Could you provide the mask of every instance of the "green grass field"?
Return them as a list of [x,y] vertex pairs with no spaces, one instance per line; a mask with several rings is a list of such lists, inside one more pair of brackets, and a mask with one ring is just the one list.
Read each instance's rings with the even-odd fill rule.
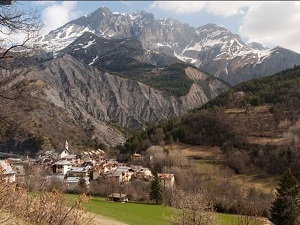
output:
[[216,214],[221,225],[233,225],[238,224],[238,217],[234,215],[226,214],[216,213]]
[[147,204],[131,203],[119,203],[106,201],[104,198],[93,197],[89,202],[84,205],[87,211],[97,214],[112,218],[126,223],[130,225],[136,225],[140,224],[147,225],[164,224],[165,218],[171,216],[171,211],[168,207],[160,205]]
[[[99,215],[111,218],[125,223],[131,225],[166,225],[166,219],[171,216],[173,210],[169,207],[161,205],[147,204],[130,202],[128,203],[119,203],[106,201],[106,198],[92,197],[88,203],[84,203],[84,206],[87,211]],[[215,213],[218,219],[220,225],[238,225],[238,216],[234,215]],[[73,199],[79,195],[72,195],[68,194],[67,196],[69,199]]]

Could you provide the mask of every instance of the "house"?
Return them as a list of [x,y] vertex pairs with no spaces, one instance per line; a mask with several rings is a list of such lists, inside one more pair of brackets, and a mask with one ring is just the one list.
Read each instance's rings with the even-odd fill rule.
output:
[[16,181],[16,177],[15,175],[16,173],[13,167],[10,162],[11,161],[5,160],[0,160],[0,167],[2,174],[3,178],[6,182],[10,182],[11,183]]
[[103,159],[105,155],[105,151],[100,149],[96,149],[98,150],[96,151],[98,155],[103,157]]
[[72,168],[72,163],[68,161],[64,160],[56,162],[55,162],[52,167],[53,169],[53,173],[56,174],[60,174],[65,175],[67,172],[68,171]]
[[119,193],[112,193],[112,194],[108,196],[108,201],[121,202],[127,202],[129,201],[129,197],[131,196],[125,194]]
[[81,158],[83,162],[88,162],[92,161],[92,159],[89,154],[83,154]]
[[104,166],[103,164],[105,163],[100,164],[102,165],[98,165],[93,168],[93,173],[92,178],[93,180],[97,179],[100,175],[104,174]]
[[84,162],[79,166],[84,167],[85,167],[89,170],[91,170],[95,167],[94,166],[93,162]]
[[116,170],[117,166],[118,165],[112,162],[106,162],[108,163],[104,163],[103,166],[103,173],[112,172],[114,172]]
[[85,167],[72,167],[71,169],[67,171],[67,176],[70,177],[78,177],[82,176],[84,177],[89,175],[89,170]]
[[131,162],[134,162],[139,161],[143,159],[142,155],[137,153],[135,153],[131,155],[130,158]]
[[40,156],[37,160],[37,163],[40,165],[52,165],[55,160],[50,156],[48,155],[42,155],[44,156]]
[[149,180],[153,177],[152,172],[147,168],[142,168],[144,167],[140,168],[137,172],[136,170],[136,177],[140,179]]
[[60,153],[57,151],[51,150],[49,150],[45,152],[44,155],[45,156],[48,158],[53,158],[54,160],[58,160],[60,157]]
[[159,173],[158,176],[160,180],[160,182],[163,188],[173,188],[174,186],[175,181],[174,174]]
[[130,181],[134,173],[134,172],[130,167],[124,166],[120,166],[116,168],[115,172],[121,172],[123,177],[122,176],[123,181],[121,182],[126,182]]
[[72,154],[69,152],[70,151],[66,149],[64,150],[60,153],[60,157],[61,159],[65,157],[67,157],[65,156]]
[[72,154],[68,154],[70,155],[67,155],[61,158],[61,160],[65,160],[71,162],[73,166],[74,165],[78,165],[82,163],[81,162],[80,156]]
[[143,168],[141,165],[132,165],[134,164],[130,165],[130,168],[135,172],[136,172]]
[[[74,188],[78,187],[79,181],[80,181],[80,177],[69,177],[66,179],[66,183],[69,189],[70,188]],[[83,177],[84,181],[85,179],[85,184],[88,186],[90,183],[90,178],[88,177]]]
[[100,149],[99,149],[95,151],[93,150],[89,151],[88,153],[90,157],[93,161],[101,163],[101,162],[105,161],[105,151],[104,151]]
[[124,182],[124,174],[121,172],[114,171],[114,172],[109,174],[106,176],[107,180],[112,181],[110,182],[115,182],[120,183]]
[[59,152],[55,151],[53,151],[51,155],[52,158],[56,160],[58,160],[61,156],[61,154]]

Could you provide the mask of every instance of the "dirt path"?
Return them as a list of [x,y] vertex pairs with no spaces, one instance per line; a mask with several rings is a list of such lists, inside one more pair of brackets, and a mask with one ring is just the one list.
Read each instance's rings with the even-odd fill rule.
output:
[[93,213],[89,213],[87,214],[93,218],[96,225],[126,225],[128,224],[115,220],[114,219],[99,215]]

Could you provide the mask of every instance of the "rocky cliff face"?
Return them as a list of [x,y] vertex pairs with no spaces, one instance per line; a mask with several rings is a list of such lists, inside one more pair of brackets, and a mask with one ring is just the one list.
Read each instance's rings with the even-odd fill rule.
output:
[[[300,55],[289,50],[279,47],[272,49],[268,49],[257,43],[245,44],[239,36],[222,27],[212,24],[208,24],[204,26],[196,28],[190,26],[171,19],[161,20],[155,20],[154,15],[145,11],[136,12],[131,15],[118,13],[113,13],[107,8],[99,8],[95,12],[72,21],[60,28],[51,32],[37,40],[38,43],[44,45],[47,50],[56,52],[63,49],[87,31],[91,32],[100,37],[108,39],[114,39],[129,38],[138,40],[145,52],[149,51],[158,54],[163,54],[175,57],[182,61],[191,63],[205,71],[223,79],[232,84],[236,84],[242,81],[269,75],[300,64]],[[93,58],[87,63],[95,63]],[[156,64],[150,60],[148,63]]]
[[183,63],[182,61],[173,56],[164,54],[159,54],[155,52],[144,49],[140,41],[132,38],[110,39],[100,37],[90,32],[85,32],[69,45],[65,48],[59,51],[59,55],[67,53],[86,64],[99,68],[104,68],[111,71],[118,71],[116,72],[132,70],[139,68],[153,68],[156,66],[163,66],[179,62]]
[[43,89],[43,94],[39,96],[50,105],[63,109],[69,116],[80,124],[92,123],[94,127],[94,134],[106,143],[112,145],[123,142],[124,138],[119,130],[115,128],[116,126],[129,127],[139,127],[148,122],[156,122],[174,116],[181,115],[189,110],[200,106],[223,91],[229,88],[226,84],[219,80],[196,69],[190,67],[186,68],[186,75],[190,77],[194,82],[188,94],[179,98],[174,97],[152,88],[135,80],[127,79],[101,71],[78,61],[71,56],[67,54],[44,63],[30,73],[30,77],[39,80],[44,84]]

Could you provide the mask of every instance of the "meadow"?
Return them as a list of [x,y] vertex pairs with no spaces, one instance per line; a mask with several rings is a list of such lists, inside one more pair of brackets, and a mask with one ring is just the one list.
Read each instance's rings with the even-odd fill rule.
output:
[[[124,203],[112,202],[108,201],[104,198],[98,197],[92,197],[89,202],[85,203],[84,204],[85,209],[89,212],[93,213],[97,215],[103,216],[114,219],[121,222],[131,225],[167,225],[167,220],[172,214],[172,208],[163,205],[159,205],[143,203],[132,202]],[[214,213],[218,220],[220,225],[235,225],[240,224],[238,216],[228,214]],[[68,199],[73,199],[79,195],[72,195],[68,194]]]

